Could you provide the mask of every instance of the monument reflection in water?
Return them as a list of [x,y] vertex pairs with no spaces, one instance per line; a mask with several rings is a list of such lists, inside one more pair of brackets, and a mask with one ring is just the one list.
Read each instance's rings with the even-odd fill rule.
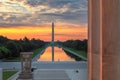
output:
[[[74,60],[76,59],[72,58],[65,53],[62,49],[63,48],[54,47],[54,61],[76,61]],[[39,61],[52,61],[52,57],[51,50],[52,52],[52,47],[48,47],[42,55],[41,54],[38,60]]]

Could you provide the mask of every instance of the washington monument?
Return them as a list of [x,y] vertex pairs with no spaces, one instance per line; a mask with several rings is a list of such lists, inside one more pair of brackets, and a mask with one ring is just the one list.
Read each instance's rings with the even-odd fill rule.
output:
[[52,62],[54,62],[54,22],[52,22]]

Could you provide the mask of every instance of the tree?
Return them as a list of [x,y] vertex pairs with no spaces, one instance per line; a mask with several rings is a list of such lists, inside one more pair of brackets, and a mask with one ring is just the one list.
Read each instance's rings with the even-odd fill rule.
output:
[[32,40],[30,40],[26,37],[23,38],[25,39],[16,40],[12,40],[7,38],[3,36],[0,36],[0,59],[3,58],[7,58],[5,59],[19,57],[20,56],[20,52],[22,52],[26,51],[26,52],[34,50],[41,47],[45,45],[45,42],[41,40],[37,39],[37,41],[34,37]]
[[27,42],[31,41],[25,36],[23,39],[23,41]]
[[63,42],[63,45],[67,47],[72,48],[77,50],[81,50],[87,52],[87,40],[86,39],[82,41],[80,40],[70,40]]
[[18,46],[18,44],[13,41],[8,41],[6,45],[6,46],[11,52],[13,57],[18,57],[20,54],[20,50]]
[[3,47],[0,47],[0,59],[7,58],[11,57],[11,53],[10,50],[5,47],[1,46]]
[[3,36],[0,36],[0,45],[5,45],[8,40],[9,42],[9,39]]

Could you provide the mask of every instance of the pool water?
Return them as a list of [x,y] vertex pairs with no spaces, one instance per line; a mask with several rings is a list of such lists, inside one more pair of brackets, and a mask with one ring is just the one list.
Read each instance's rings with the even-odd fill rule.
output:
[[[76,61],[76,60],[68,55],[66,54],[68,53],[63,52],[65,51],[61,49],[63,48],[55,47],[54,48],[54,61]],[[49,48],[46,48],[45,52],[41,55],[40,56],[37,61],[52,61],[52,47],[47,47]]]

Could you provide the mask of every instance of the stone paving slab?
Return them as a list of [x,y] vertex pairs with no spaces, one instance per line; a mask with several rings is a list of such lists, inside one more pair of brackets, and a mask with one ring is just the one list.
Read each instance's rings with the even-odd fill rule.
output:
[[64,70],[36,70],[34,73],[34,80],[70,80],[69,76],[67,74]]
[[[87,69],[37,69],[33,72],[34,78],[33,80],[88,80],[87,75]],[[16,80],[17,76],[12,79],[9,80]],[[26,80],[25,78],[24,80]]]

